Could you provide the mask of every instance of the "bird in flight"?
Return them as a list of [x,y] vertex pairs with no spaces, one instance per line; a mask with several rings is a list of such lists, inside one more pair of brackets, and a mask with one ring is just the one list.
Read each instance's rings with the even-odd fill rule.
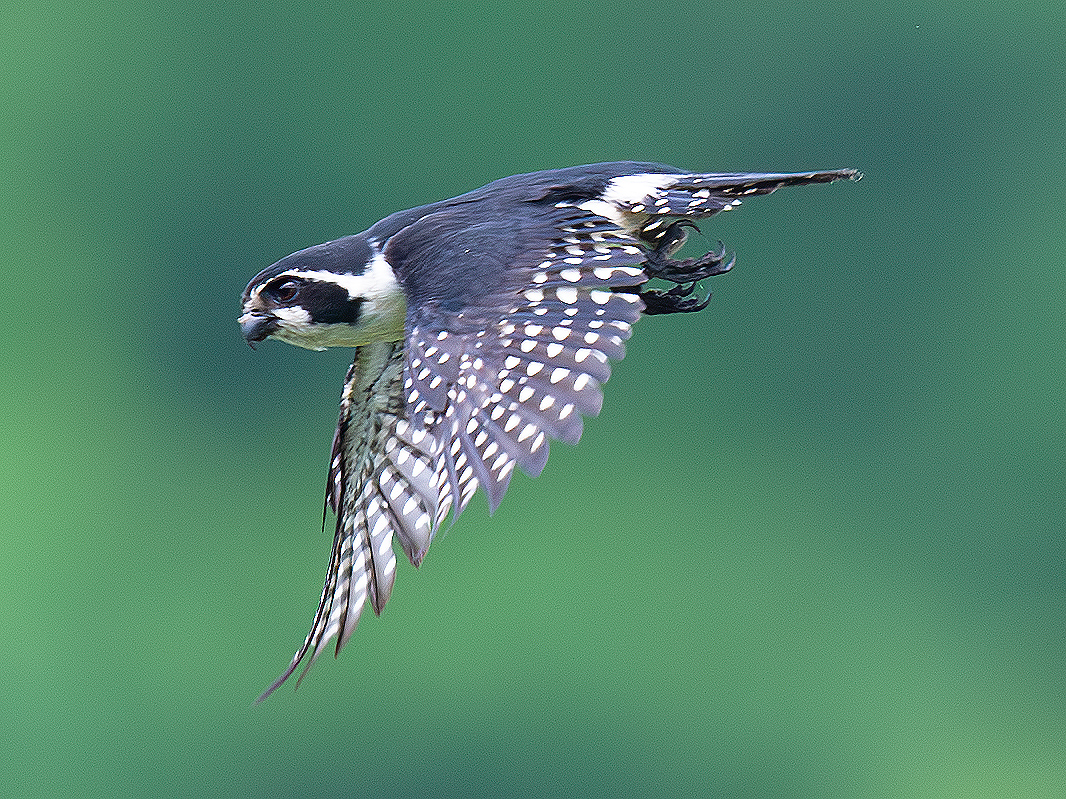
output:
[[[700,311],[709,300],[694,294],[697,281],[729,271],[735,261],[721,247],[698,258],[674,259],[694,221],[736,208],[744,198],[787,187],[862,177],[853,169],[796,173],[694,173],[655,163],[613,162],[504,177],[467,194],[392,214],[364,231],[293,253],[253,277],[243,293],[240,326],[250,345],[271,337],[309,350],[354,346],[355,358],[345,377],[328,473],[325,505],[337,518],[325,587],[308,636],[283,674],[258,699],[265,699],[308,660],[300,679],[334,639],[337,654],[351,636],[366,603],[379,614],[390,596],[395,576],[394,538],[416,567],[449,514],[456,519],[481,486],[492,512],[499,505],[516,467],[535,478],[546,466],[549,438],[577,444],[582,432],[582,417],[598,414],[611,362],[621,359],[633,324],[640,316]],[[648,287],[653,278],[669,288]]]

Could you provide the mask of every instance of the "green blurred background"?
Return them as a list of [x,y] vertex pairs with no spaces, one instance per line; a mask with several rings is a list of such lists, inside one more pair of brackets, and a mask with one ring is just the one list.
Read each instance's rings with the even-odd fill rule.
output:
[[[2,497],[0,791],[4,796],[357,796],[1066,797],[1065,413],[1066,237],[1066,13],[1061,4],[907,3],[856,9],[853,4],[557,3],[526,4],[168,4],[8,3],[0,13],[0,201],[4,294]],[[340,659],[324,658],[296,694],[287,686],[258,708],[251,701],[285,666],[311,621],[331,543],[318,529],[326,462],[348,352],[309,353],[275,343],[250,352],[237,331],[238,296],[249,277],[288,252],[364,228],[389,212],[459,193],[514,172],[614,159],[654,160],[702,171],[862,168],[863,182],[786,190],[705,224],[705,246],[721,239],[740,256],[704,314],[642,321],[579,448],[557,445],[541,479],[518,478],[493,519],[479,497],[417,571],[401,563],[395,594],[382,618],[367,617]]]

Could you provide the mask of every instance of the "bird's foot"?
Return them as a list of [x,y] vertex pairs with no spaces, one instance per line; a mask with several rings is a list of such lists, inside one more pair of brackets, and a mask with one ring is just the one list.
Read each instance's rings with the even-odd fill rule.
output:
[[707,307],[711,294],[703,298],[690,296],[694,293],[696,281],[728,272],[735,265],[735,255],[727,259],[723,245],[699,258],[676,260],[670,257],[684,239],[686,227],[696,227],[686,219],[672,224],[663,234],[656,249],[648,251],[642,266],[649,278],[657,278],[676,284],[668,290],[644,289],[640,286],[615,287],[615,291],[638,294],[645,304],[644,313],[650,315],[697,312]]
[[677,284],[690,283],[727,272],[735,265],[735,255],[726,258],[724,246],[719,242],[719,248],[698,258],[675,260],[669,257],[662,247],[647,253],[643,267],[649,277],[663,279]]
[[658,315],[676,313],[687,313],[700,311],[707,307],[711,297],[710,292],[703,299],[690,296],[694,293],[695,283],[677,284],[669,290],[646,289],[642,290],[640,286],[614,287],[613,291],[620,293],[636,294],[641,298],[645,306],[642,312],[647,315]]

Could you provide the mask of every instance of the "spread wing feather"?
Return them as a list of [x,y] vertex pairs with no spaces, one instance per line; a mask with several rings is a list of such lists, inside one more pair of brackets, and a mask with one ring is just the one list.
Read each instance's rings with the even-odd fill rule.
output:
[[404,418],[405,405],[402,387],[404,363],[402,346],[398,341],[361,346],[345,380],[327,484],[326,505],[336,512],[336,527],[329,566],[322,594],[309,634],[284,673],[257,699],[262,701],[291,676],[309,655],[300,680],[335,638],[337,653],[350,637],[367,602],[379,614],[390,596],[395,576],[396,561],[391,543],[395,536],[412,559],[427,546],[442,508],[451,501],[436,472],[438,444],[426,431],[411,430]]
[[[624,356],[624,343],[643,306],[636,294],[611,292],[611,288],[643,283],[640,242],[595,214],[576,208],[551,208],[544,221],[521,230],[505,262],[470,266],[470,241],[438,235],[434,258],[415,261],[402,257],[405,235],[416,241],[426,231],[404,229],[386,251],[410,301],[405,341],[360,347],[345,382],[326,495],[326,506],[338,515],[328,574],[311,630],[286,671],[259,697],[261,702],[307,661],[300,679],[334,639],[338,653],[353,633],[365,603],[379,613],[387,600],[396,574],[391,542],[395,537],[412,563],[418,565],[450,512],[457,517],[481,486],[493,511],[501,502],[516,467],[535,477],[547,463],[549,437],[576,444],[582,432],[582,416],[598,414],[602,403],[601,384],[610,377],[609,360]],[[479,274],[479,287],[433,285],[440,258],[456,266],[450,271]],[[466,222],[457,215],[449,220],[428,219],[438,230],[461,229]],[[501,219],[483,235],[512,236],[514,223]],[[447,247],[449,241],[463,244],[461,253]]]

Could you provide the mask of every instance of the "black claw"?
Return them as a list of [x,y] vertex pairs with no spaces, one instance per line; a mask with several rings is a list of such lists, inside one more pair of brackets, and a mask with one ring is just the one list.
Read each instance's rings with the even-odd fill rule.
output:
[[679,219],[668,226],[664,232],[663,239],[674,240],[679,240],[679,243],[683,243],[687,235],[683,228],[689,228],[693,229],[698,233],[702,232],[696,223],[688,219]]

